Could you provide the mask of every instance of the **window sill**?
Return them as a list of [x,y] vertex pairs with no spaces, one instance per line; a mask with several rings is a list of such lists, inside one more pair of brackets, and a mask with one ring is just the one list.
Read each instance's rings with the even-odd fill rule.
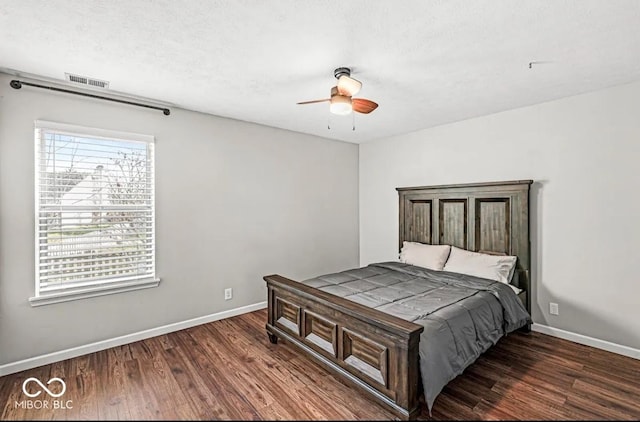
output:
[[93,297],[119,293],[123,292],[143,289],[157,287],[160,281],[159,279],[150,278],[123,282],[111,283],[107,285],[84,287],[55,292],[48,292],[35,297],[28,298],[32,307],[52,304]]

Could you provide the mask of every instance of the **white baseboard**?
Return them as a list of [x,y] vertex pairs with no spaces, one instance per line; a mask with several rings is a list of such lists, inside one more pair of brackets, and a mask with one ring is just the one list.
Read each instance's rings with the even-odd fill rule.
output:
[[166,325],[110,339],[30,358],[6,364],[0,365],[0,376],[6,375],[48,364],[83,355],[153,337],[184,329],[203,324],[219,320],[266,308],[268,303],[265,301],[221,312]]
[[640,350],[626,346],[575,333],[537,323],[534,323],[531,328],[534,331],[571,341],[577,343],[593,347],[637,359],[640,359]]
[[[0,376],[6,375],[75,357],[134,342],[180,330],[207,323],[266,308],[268,303],[265,301],[221,312],[166,325],[122,336],[64,350],[5,364],[0,366]],[[540,324],[534,323],[531,328],[534,331],[626,356],[640,360],[640,350],[591,337]]]

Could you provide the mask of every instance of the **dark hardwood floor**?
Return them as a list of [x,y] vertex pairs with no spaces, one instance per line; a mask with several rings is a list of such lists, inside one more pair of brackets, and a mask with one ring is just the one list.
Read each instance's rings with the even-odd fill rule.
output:
[[[9,375],[0,378],[0,415],[3,420],[64,419],[207,420],[378,420],[393,419],[393,415],[354,389],[347,386],[282,340],[276,345],[269,343],[265,330],[266,309]],[[502,339],[462,374],[451,382],[436,400],[432,416],[424,409],[419,419],[493,420],[497,419],[560,420],[640,420],[640,361],[537,333],[514,333]],[[58,400],[72,409],[29,409],[17,407],[15,403],[30,399],[22,391],[22,384],[29,376],[45,381],[57,376],[66,382],[66,392]],[[44,394],[31,400],[52,398]]]

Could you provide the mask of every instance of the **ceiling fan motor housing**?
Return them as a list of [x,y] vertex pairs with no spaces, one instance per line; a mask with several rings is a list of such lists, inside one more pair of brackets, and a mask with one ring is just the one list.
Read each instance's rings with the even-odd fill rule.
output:
[[339,67],[334,70],[334,75],[336,79],[338,79],[342,76],[345,76],[350,77],[350,73],[351,73],[350,69],[346,67]]

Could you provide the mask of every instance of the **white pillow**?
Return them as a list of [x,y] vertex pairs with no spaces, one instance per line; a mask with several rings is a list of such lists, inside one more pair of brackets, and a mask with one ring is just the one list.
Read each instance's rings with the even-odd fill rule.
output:
[[403,241],[403,246],[401,250],[400,257],[401,262],[425,268],[439,271],[443,269],[451,248],[450,245],[434,245],[412,242]]
[[518,294],[521,290],[509,283],[514,275],[517,256],[511,256],[493,255],[482,253],[469,251],[452,246],[451,251],[443,269],[445,271],[460,273],[493,280],[507,284]]

